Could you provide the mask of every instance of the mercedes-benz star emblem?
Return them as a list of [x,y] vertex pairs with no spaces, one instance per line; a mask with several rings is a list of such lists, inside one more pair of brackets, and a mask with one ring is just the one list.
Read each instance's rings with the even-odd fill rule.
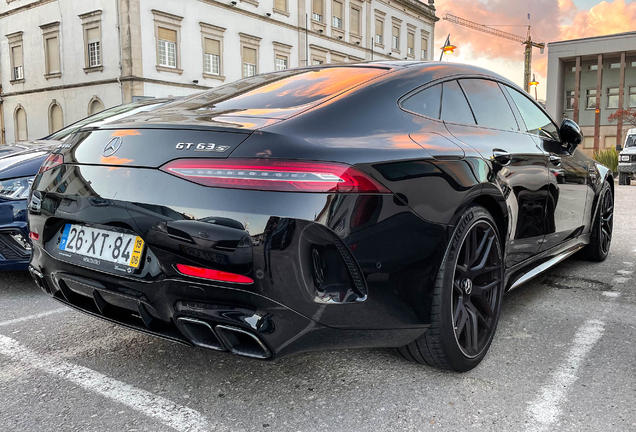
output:
[[102,152],[103,156],[105,157],[109,157],[116,153],[119,149],[121,146],[123,142],[123,138],[121,137],[114,137],[107,143]]

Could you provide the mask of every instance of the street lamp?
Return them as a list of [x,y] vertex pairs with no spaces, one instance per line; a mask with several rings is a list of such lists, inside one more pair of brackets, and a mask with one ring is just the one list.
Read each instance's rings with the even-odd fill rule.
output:
[[538,100],[537,95],[537,87],[539,83],[536,79],[534,73],[533,76],[533,80],[527,84],[529,84],[529,86],[534,86],[535,92],[535,100]]
[[446,40],[441,50],[440,60],[441,62],[444,54],[449,55],[453,54],[454,50],[458,48],[457,47],[451,44],[450,39],[450,34],[449,34],[446,39]]

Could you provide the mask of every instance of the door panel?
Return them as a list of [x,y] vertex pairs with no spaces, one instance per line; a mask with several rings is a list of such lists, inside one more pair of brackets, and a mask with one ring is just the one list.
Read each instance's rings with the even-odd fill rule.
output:
[[500,149],[510,154],[510,163],[505,166],[492,161],[492,168],[495,175],[494,181],[500,186],[506,200],[510,218],[506,249],[506,267],[512,266],[530,257],[538,252],[546,234],[545,227],[548,179],[548,157],[536,144],[531,136],[522,133],[447,123],[447,129],[455,138],[478,151],[484,158],[491,159],[494,149]]

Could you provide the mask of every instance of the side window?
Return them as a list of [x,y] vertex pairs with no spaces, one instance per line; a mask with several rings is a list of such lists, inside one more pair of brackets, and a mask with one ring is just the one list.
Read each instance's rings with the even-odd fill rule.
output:
[[443,82],[441,119],[445,121],[462,123],[467,124],[476,124],[475,120],[464,94],[457,81]]
[[438,84],[421,91],[405,100],[402,104],[403,108],[418,114],[433,118],[434,119],[439,119],[440,115],[440,110],[441,92],[442,86]]
[[498,84],[493,81],[478,79],[465,79],[459,82],[464,91],[474,114],[478,125],[505,130],[509,130],[518,131],[519,129],[510,106]]
[[525,128],[522,124],[522,129],[529,133],[556,140],[558,141],[558,130],[556,126],[548,116],[527,97],[522,94],[518,91],[508,86],[504,86],[517,106],[525,123]]

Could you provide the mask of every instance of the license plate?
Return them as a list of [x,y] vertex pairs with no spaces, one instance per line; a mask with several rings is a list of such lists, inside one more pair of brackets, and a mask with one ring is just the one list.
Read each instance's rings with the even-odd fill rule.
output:
[[135,268],[139,267],[144,246],[144,241],[138,236],[100,229],[74,224],[66,224],[62,233],[59,245],[60,251],[70,252],[87,257],[89,257]]

